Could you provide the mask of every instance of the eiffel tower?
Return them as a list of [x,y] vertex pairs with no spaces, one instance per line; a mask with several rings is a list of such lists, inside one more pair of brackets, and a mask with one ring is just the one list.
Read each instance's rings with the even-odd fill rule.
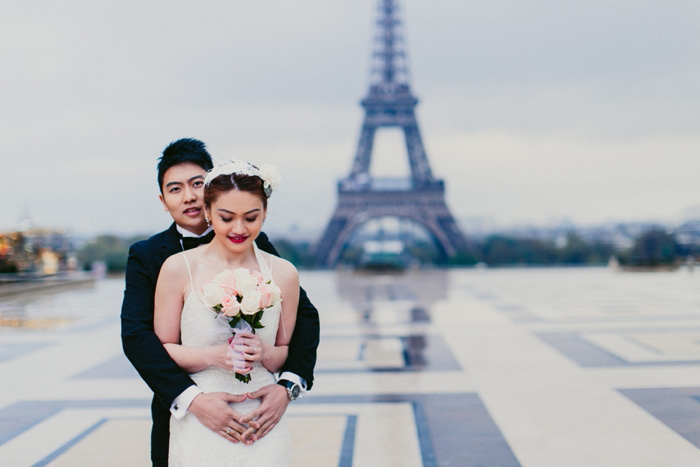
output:
[[[391,216],[410,220],[424,227],[434,239],[445,259],[467,249],[467,243],[445,203],[444,182],[433,176],[423,145],[415,114],[415,108],[418,102],[411,92],[398,8],[396,0],[379,0],[378,33],[373,54],[373,64],[369,93],[361,102],[365,114],[357,149],[350,174],[338,182],[338,204],[316,250],[317,263],[321,266],[330,267],[335,265],[343,249],[356,229],[371,219]],[[410,169],[410,178],[396,179],[383,179],[371,177],[369,172],[375,132],[384,126],[403,129]]]

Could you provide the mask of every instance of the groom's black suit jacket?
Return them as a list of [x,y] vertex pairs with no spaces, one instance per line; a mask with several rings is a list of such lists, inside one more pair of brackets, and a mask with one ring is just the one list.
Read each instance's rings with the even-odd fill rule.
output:
[[[126,283],[121,315],[123,349],[126,355],[143,379],[154,392],[152,406],[153,428],[151,442],[151,453],[154,464],[167,465],[170,409],[174,399],[193,383],[189,376],[172,360],[154,332],[153,323],[155,289],[160,268],[168,257],[182,250],[179,234],[173,222],[170,228],[147,239],[136,243],[130,248],[126,272]],[[309,390],[313,383],[313,371],[316,359],[316,351],[319,341],[319,319],[317,310],[310,302],[305,292],[301,288],[296,324],[289,347],[288,357],[281,371],[293,372],[306,380]],[[272,254],[279,255],[265,234],[261,232],[256,241],[259,248]]]

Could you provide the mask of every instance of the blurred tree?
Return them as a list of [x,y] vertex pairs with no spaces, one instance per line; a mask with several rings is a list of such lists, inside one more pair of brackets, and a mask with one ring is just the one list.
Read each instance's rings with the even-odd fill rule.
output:
[[451,257],[447,261],[448,266],[469,266],[477,264],[480,260],[481,252],[475,249],[475,251],[468,250],[464,251],[458,251],[457,254]]
[[113,235],[100,235],[91,240],[82,247],[78,252],[78,259],[88,270],[94,262],[104,262],[108,272],[123,272],[126,267],[129,246],[133,243],[144,238],[141,236],[129,238],[124,238]]
[[274,239],[274,245],[281,257],[286,259],[292,263],[297,267],[312,267],[315,263],[315,257],[310,252],[310,245],[307,243],[293,243],[285,239]]
[[359,262],[363,252],[361,244],[351,244],[343,249],[340,255],[340,263],[348,264],[350,265],[359,264]]
[[669,265],[677,261],[681,254],[678,243],[673,235],[659,228],[654,228],[645,232],[638,237],[630,250],[621,256],[621,261],[625,264],[636,266],[650,266]]
[[567,235],[563,246],[558,249],[558,262],[564,264],[578,265],[589,264],[605,264],[614,252],[612,245],[601,242],[587,242],[574,232],[567,233]]
[[487,238],[482,246],[482,252],[485,263],[491,265],[512,265],[553,264],[557,262],[557,254],[555,246],[553,242],[529,238],[517,238],[495,235]]
[[434,242],[422,239],[413,239],[412,241],[405,244],[406,251],[409,256],[420,264],[430,264],[439,262],[441,260],[441,256]]
[[9,259],[1,258],[0,259],[0,273],[15,273],[19,272],[18,268],[15,262]]

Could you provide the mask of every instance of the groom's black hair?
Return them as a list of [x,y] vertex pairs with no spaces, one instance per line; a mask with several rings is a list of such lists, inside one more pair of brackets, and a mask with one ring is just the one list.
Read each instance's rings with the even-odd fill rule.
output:
[[202,141],[190,138],[182,138],[169,144],[164,150],[157,166],[157,173],[159,187],[162,194],[162,187],[164,175],[167,170],[173,166],[183,163],[193,163],[201,167],[206,171],[210,170],[213,166],[212,158],[206,149],[205,145]]

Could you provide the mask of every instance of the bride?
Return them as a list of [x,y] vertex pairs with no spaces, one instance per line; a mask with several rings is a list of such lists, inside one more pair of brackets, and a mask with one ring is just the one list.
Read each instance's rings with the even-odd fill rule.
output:
[[[288,345],[295,325],[299,290],[298,273],[291,263],[258,249],[254,242],[261,229],[267,213],[267,202],[277,178],[274,168],[263,166],[261,170],[247,162],[231,161],[213,168],[205,177],[204,198],[207,220],[214,232],[214,238],[209,244],[171,256],[163,265],[159,275],[155,296],[154,322],[155,332],[174,361],[189,373],[199,389],[206,392],[250,393],[275,381],[274,373],[279,371],[287,356]],[[189,414],[179,420],[171,417],[169,463],[170,467],[199,465],[214,466],[281,466],[289,464],[289,434],[284,416],[271,432],[254,442],[239,443],[229,434],[230,429],[215,433],[199,423],[196,417]],[[235,371],[250,375],[250,383],[245,383],[235,378],[234,361],[229,343],[232,332],[225,317],[219,315],[203,301],[202,289],[224,270],[235,270],[241,268],[261,273],[265,282],[269,280],[281,290],[281,301],[264,311],[261,323],[264,327],[252,333],[244,333],[240,344],[235,347],[245,359],[246,367]],[[247,414],[261,404],[257,398],[231,404],[238,413]]]

